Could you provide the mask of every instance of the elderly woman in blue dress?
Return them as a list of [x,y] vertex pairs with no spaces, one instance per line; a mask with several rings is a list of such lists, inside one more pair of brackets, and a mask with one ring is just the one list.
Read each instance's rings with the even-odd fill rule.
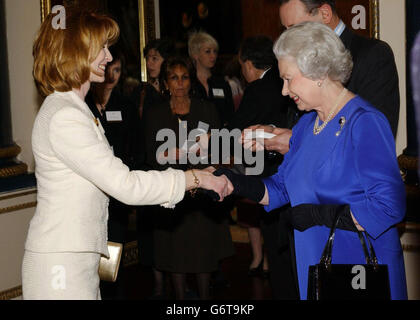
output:
[[397,163],[393,135],[385,116],[367,102],[344,87],[352,69],[352,57],[334,32],[322,24],[307,21],[285,31],[275,43],[274,48],[281,76],[284,80],[283,95],[289,95],[301,110],[306,112],[293,129],[290,148],[276,174],[263,180],[237,175],[221,168],[213,174],[227,173],[234,186],[234,192],[265,205],[266,212],[290,203],[292,207],[289,213],[294,232],[298,282],[301,299],[307,299],[308,267],[319,262],[336,213],[341,212],[342,218],[335,236],[332,264],[365,264],[365,257],[356,231],[366,231],[373,245],[380,264],[388,265],[392,299],[407,299],[403,254],[396,226],[405,216],[405,191]]

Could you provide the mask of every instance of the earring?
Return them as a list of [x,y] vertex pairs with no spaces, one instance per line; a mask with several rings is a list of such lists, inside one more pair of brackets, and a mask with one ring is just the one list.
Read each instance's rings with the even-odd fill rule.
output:
[[321,87],[322,86],[322,82],[320,81],[318,81],[317,84],[318,87]]

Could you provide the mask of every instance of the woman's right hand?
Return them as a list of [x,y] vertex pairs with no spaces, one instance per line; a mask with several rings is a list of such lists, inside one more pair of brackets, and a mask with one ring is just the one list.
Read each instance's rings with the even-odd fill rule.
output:
[[[213,175],[209,170],[194,170],[192,173],[192,170],[186,171],[187,185],[186,190],[190,190],[196,188],[196,187],[208,190],[211,190],[215,192],[219,195],[219,201],[221,202],[226,197],[230,195],[233,191],[233,186],[229,179],[225,175],[217,176]],[[198,186],[195,182],[193,172],[198,180]]]

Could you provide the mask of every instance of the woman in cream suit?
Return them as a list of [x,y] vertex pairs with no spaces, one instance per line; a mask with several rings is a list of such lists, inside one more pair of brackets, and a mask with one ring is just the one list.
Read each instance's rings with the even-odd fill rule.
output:
[[182,171],[169,169],[162,172],[130,171],[112,152],[100,123],[93,115],[84,101],[91,82],[104,82],[105,66],[113,59],[107,47],[119,37],[119,28],[115,21],[105,16],[67,8],[65,29],[57,28],[51,13],[42,25],[34,44],[34,76],[38,89],[46,98],[35,120],[32,137],[32,146],[35,159],[38,194],[36,211],[29,228],[22,268],[23,299],[100,299],[98,267],[101,255],[108,256],[107,241],[108,195],[130,205],[148,205],[159,204],[170,208],[183,199],[186,190],[201,188],[215,191],[221,199],[232,191],[232,186],[226,177],[218,178],[206,170]]

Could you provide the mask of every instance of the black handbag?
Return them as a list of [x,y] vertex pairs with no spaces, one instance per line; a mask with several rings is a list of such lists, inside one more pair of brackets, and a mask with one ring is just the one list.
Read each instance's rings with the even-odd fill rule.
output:
[[[366,264],[361,265],[353,264],[332,264],[332,249],[336,228],[341,215],[337,214],[334,225],[331,229],[330,234],[319,263],[309,267],[307,300],[390,300],[390,292],[388,268],[387,265],[379,265],[372,245],[366,233],[358,231],[359,238],[366,258]],[[370,254],[366,245],[365,236],[369,244]]]

